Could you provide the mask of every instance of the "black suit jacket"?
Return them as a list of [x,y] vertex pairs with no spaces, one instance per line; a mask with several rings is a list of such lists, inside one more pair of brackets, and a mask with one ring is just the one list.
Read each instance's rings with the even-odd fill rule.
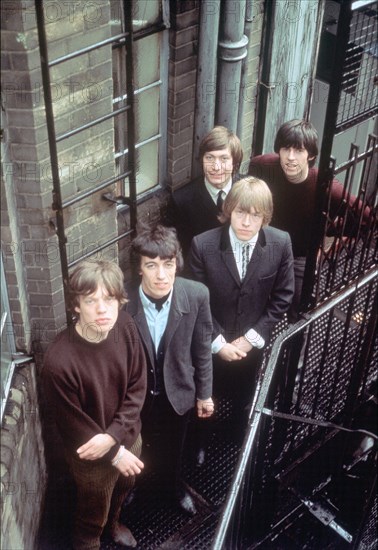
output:
[[230,342],[243,335],[251,328],[268,341],[274,326],[289,308],[294,291],[293,257],[290,238],[286,232],[267,226],[260,230],[258,239],[248,266],[247,273],[243,281],[240,279],[229,235],[229,224],[223,227],[214,229],[197,236],[193,239],[189,257],[189,268],[193,278],[204,283],[208,287],[210,294],[210,303],[214,325],[213,339],[221,333]]
[[[211,347],[212,327],[208,289],[203,285],[196,282],[176,277],[173,289],[172,300],[164,340],[164,364],[163,368],[164,384],[167,396],[175,411],[181,416],[194,406],[196,398],[206,399],[212,396],[212,362]],[[137,287],[129,293],[129,301],[127,305],[127,310],[134,319],[143,343],[148,363],[148,388],[145,408],[148,408],[149,397],[156,387],[153,344]]]
[[[169,208],[169,221],[177,230],[179,239],[185,256],[189,250],[193,237],[204,232],[222,226],[218,218],[219,212],[217,207],[206,188],[203,175],[174,192],[173,191],[171,202]],[[233,177],[233,184],[241,177],[237,175]]]

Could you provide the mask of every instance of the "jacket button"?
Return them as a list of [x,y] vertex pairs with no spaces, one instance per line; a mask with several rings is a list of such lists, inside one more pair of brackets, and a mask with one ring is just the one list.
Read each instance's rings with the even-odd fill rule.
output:
[[153,395],[154,394],[154,390],[150,390],[150,394]]

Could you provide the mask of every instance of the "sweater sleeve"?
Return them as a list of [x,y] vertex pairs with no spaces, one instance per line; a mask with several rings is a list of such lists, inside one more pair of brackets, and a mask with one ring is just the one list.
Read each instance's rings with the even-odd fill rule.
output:
[[103,432],[99,425],[84,411],[80,402],[78,387],[79,387],[75,373],[64,368],[64,363],[68,358],[56,353],[53,345],[46,353],[42,375],[43,386],[49,408],[52,412],[61,436],[67,449],[73,452],[80,446],[97,434]]
[[334,179],[331,184],[330,201],[330,213],[332,220],[338,217],[345,218],[344,230],[344,234],[348,236],[356,236],[359,227],[363,229],[368,226],[370,217],[371,210],[369,206],[365,204],[359,199],[353,195],[347,192],[344,186],[336,179]]

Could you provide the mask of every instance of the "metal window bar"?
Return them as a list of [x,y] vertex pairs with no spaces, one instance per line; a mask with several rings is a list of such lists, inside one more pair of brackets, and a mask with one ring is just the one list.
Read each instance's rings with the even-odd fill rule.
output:
[[[375,31],[364,37],[366,28],[373,32],[374,26],[375,11],[371,8],[374,2],[354,3],[346,0],[340,3],[340,10],[336,34],[335,48],[329,94],[324,126],[324,133],[320,156],[318,180],[316,216],[313,224],[312,241],[307,261],[302,298],[303,309],[305,310],[314,306],[321,297],[320,290],[320,282],[316,280],[316,274],[322,270],[317,270],[318,254],[327,225],[327,218],[324,214],[324,196],[333,176],[334,164],[331,159],[334,136],[342,131],[355,125],[362,121],[372,117],[376,112],[376,103],[374,99],[374,81],[369,79],[369,86],[366,79],[358,82],[364,84],[358,94],[350,94],[343,92],[349,72],[346,68],[348,64],[348,55],[353,41],[364,46],[364,50],[368,49],[374,59]],[[368,266],[369,260],[366,246],[360,256],[360,266]],[[366,76],[371,79],[373,71],[366,68]],[[361,19],[365,22],[369,22],[368,26],[361,24]],[[366,242],[370,239],[370,247],[372,247],[371,235]],[[359,63],[357,69],[361,72],[361,67]],[[353,104],[353,111],[349,110]],[[324,256],[324,248],[321,255]],[[345,247],[346,253],[349,248]]]
[[[376,157],[378,153],[377,136],[369,135],[367,150],[359,155],[359,149],[353,143],[351,146],[349,160],[338,167],[335,167],[335,159],[331,158],[330,163],[330,171],[331,177],[328,186],[328,200],[324,231],[324,236],[320,244],[318,258],[318,275],[315,282],[314,294],[316,303],[320,301],[342,287],[357,275],[370,267],[376,260],[377,244],[375,239],[377,228],[377,218],[375,208],[378,192],[375,185],[368,197],[368,181],[374,181],[376,174]],[[330,185],[333,177],[346,172],[343,197],[339,216],[334,220],[330,214]],[[347,200],[350,195],[355,178],[356,170],[361,165],[361,174],[358,186],[358,191],[354,205],[350,205]],[[330,247],[327,243],[327,236],[332,233],[333,241]]]
[[[35,0],[35,4],[40,53],[42,78],[49,147],[51,160],[53,187],[53,208],[56,213],[56,229],[58,238],[65,301],[68,305],[68,270],[80,260],[92,255],[118,241],[132,232],[135,228],[137,219],[136,208],[135,140],[135,121],[133,105],[134,88],[133,83],[133,53],[132,2],[123,0],[123,21],[125,32],[51,61],[48,60],[48,48],[45,27],[44,8],[42,0]],[[51,90],[50,69],[57,65],[109,44],[126,44],[126,91],[128,105],[107,115],[59,136],[56,135]],[[130,169],[115,178],[106,181],[70,200],[63,201],[62,197],[58,161],[57,143],[93,126],[123,113],[127,113],[127,123],[129,158],[129,165]],[[89,253],[85,254],[69,263],[66,248],[67,240],[63,217],[64,209],[117,181],[124,176],[129,178],[129,198],[123,198],[130,208],[130,230],[104,243]],[[71,315],[67,308],[66,313],[67,323],[71,323]]]
[[[251,541],[241,541],[244,513],[248,515],[246,523],[259,512],[261,497],[258,488],[259,484],[269,488],[269,478],[282,468],[276,463],[279,459],[279,447],[273,443],[281,442],[282,452],[288,463],[293,461],[293,451],[305,442],[308,446],[315,441],[310,435],[317,435],[317,422],[333,420],[343,427],[350,426],[351,415],[360,394],[359,390],[366,385],[373,373],[367,366],[374,361],[372,347],[375,332],[367,329],[376,325],[376,308],[372,307],[372,298],[377,290],[378,278],[378,267],[373,267],[370,271],[315,309],[306,315],[306,319],[302,319],[282,333],[274,340],[269,356],[260,371],[251,407],[248,424],[242,448],[230,488],[212,544],[212,550],[220,550],[227,547],[237,548],[250,547]],[[350,390],[333,410],[328,406],[335,398],[335,392],[332,388],[318,406],[313,406],[314,394],[313,387],[316,383],[315,394],[319,396],[327,353],[323,350],[317,357],[316,373],[311,373],[314,365],[309,362],[306,374],[302,366],[300,386],[296,394],[297,404],[303,401],[306,391],[311,410],[294,405],[294,415],[310,419],[308,423],[298,423],[297,427],[284,430],[284,437],[280,433],[283,420],[272,420],[276,440],[267,434],[269,427],[266,421],[267,408],[276,408],[278,398],[271,395],[273,384],[277,385],[276,375],[283,370],[279,362],[284,357],[283,353],[292,340],[310,330],[316,330],[316,324],[326,322],[329,331],[332,325],[331,319],[338,308],[349,307],[349,318],[356,305],[360,306],[359,301],[365,304],[365,317],[363,326],[358,327],[360,334],[355,341],[354,354],[361,359],[353,370],[350,364],[345,366],[349,376],[343,385],[348,384]],[[338,321],[343,325],[344,334],[353,329],[353,322],[347,327],[347,316]],[[320,348],[309,333],[307,341],[317,352]],[[339,366],[335,369],[328,364],[329,375],[340,374]],[[366,356],[360,353],[362,342],[368,350]],[[334,376],[334,386],[343,382],[339,376]],[[318,328],[322,341],[330,339]],[[274,501],[269,499],[269,506],[274,506]],[[363,343],[362,333],[366,337]],[[309,377],[305,384],[304,377]]]

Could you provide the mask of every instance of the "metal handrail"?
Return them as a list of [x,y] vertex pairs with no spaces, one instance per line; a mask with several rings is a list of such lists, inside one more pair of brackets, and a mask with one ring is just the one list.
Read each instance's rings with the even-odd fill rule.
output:
[[268,361],[260,370],[250,412],[245,436],[240,456],[236,466],[230,489],[222,513],[222,518],[217,528],[211,550],[222,550],[224,542],[238,495],[245,475],[246,469],[256,438],[263,410],[280,354],[285,343],[293,337],[301,332],[308,326],[331,310],[341,302],[378,277],[378,266],[374,266],[365,274],[352,282],[344,289],[313,310],[305,314],[304,317],[277,336],[273,343]]

